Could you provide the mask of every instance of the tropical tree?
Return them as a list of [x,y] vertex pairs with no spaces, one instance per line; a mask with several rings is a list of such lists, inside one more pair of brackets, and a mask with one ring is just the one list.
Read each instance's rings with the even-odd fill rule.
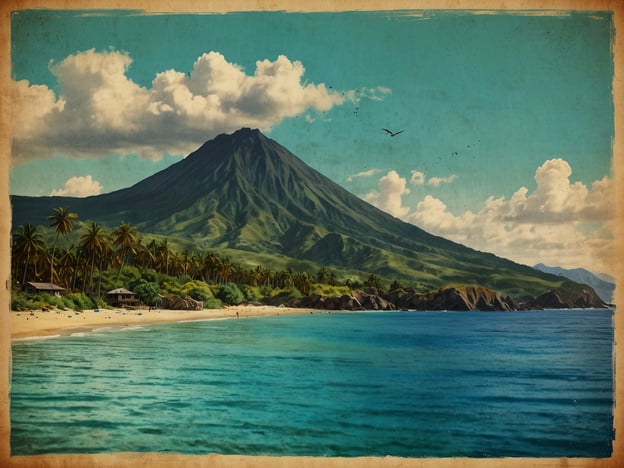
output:
[[134,291],[142,302],[150,307],[158,305],[162,299],[159,293],[159,289],[158,284],[141,279],[138,284],[134,287]]
[[[87,227],[85,233],[81,237],[80,247],[88,258],[90,258],[89,289],[92,293],[93,290],[92,285],[94,269],[95,269],[96,259],[103,249],[105,242],[105,233],[103,227],[92,221]],[[85,287],[87,283],[85,280]]]
[[367,287],[379,289],[383,289],[383,285],[382,284],[381,279],[378,275],[372,274],[371,274],[364,283],[364,286]]
[[338,281],[335,272],[331,271],[329,274],[328,280],[328,284],[332,286],[336,286],[338,285]]
[[242,292],[236,284],[230,282],[221,286],[217,292],[216,297],[222,301],[226,304],[233,305],[238,305],[244,301],[244,296]]
[[44,245],[41,234],[35,226],[29,223],[28,224],[19,226],[13,238],[13,248],[17,258],[24,260],[24,268],[22,278],[22,285],[26,282],[27,273],[31,261],[36,254],[42,250]]
[[113,246],[120,250],[121,258],[121,262],[117,280],[118,282],[123,268],[129,255],[135,252],[137,229],[129,224],[122,221],[119,227],[112,232]]
[[329,276],[327,272],[325,267],[324,266],[319,269],[316,275],[316,281],[319,283],[323,284],[327,284],[329,280]]
[[47,217],[50,222],[49,226],[55,228],[56,234],[54,240],[50,257],[50,283],[54,282],[54,275],[55,251],[57,242],[60,235],[65,235],[71,232],[74,224],[78,216],[76,213],[70,213],[68,207],[61,207],[53,209],[54,214]]
[[164,239],[161,243],[155,245],[155,249],[156,269],[161,273],[169,274],[170,256],[172,252],[169,246],[168,239]]
[[312,285],[314,281],[310,274],[306,272],[300,273],[294,273],[293,278],[294,285],[301,293],[305,295],[309,294]]
[[73,289],[74,285],[74,280],[77,269],[77,256],[74,250],[73,244],[70,248],[64,248],[59,258],[59,272],[63,272],[59,275],[60,283],[68,289]]
[[101,288],[102,282],[103,272],[109,268],[113,259],[113,250],[111,237],[105,234],[102,239],[98,253],[99,260],[98,273],[98,282],[97,297],[101,297]]

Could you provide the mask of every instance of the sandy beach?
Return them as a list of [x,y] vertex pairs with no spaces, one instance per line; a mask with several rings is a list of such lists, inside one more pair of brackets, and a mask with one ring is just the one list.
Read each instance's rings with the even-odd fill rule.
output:
[[198,320],[239,318],[293,314],[302,314],[314,312],[320,312],[307,309],[267,306],[240,305],[218,309],[204,309],[199,311],[166,310],[158,309],[154,310],[142,309],[133,310],[117,309],[107,309],[76,311],[70,310],[59,310],[11,311],[11,336],[12,340],[40,337],[50,337],[69,334],[81,331],[87,331],[104,326],[133,326],[147,324]]

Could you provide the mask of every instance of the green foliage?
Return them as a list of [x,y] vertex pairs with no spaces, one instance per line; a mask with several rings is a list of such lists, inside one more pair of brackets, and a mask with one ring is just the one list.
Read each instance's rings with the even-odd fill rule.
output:
[[11,306],[12,310],[30,309],[46,309],[51,308],[66,309],[81,310],[107,307],[105,303],[101,300],[93,300],[83,293],[71,293],[61,297],[56,296],[45,293],[42,293],[32,296],[19,292],[12,292],[11,297]]
[[12,292],[11,297],[11,310],[17,310],[28,309],[28,310],[36,308],[34,303],[30,296],[22,293]]
[[153,269],[145,269],[141,271],[141,277],[132,283],[132,287],[136,289],[137,285],[141,284],[142,282],[146,282],[160,284],[165,281],[161,279],[161,275]]
[[161,298],[159,295],[159,287],[157,283],[147,281],[142,279],[135,287],[134,290],[140,300],[145,304],[149,306],[155,306],[161,302]]
[[346,286],[332,286],[328,284],[320,284],[316,283],[311,287],[309,295],[316,294],[331,297],[336,297],[351,293],[351,289]]
[[231,305],[238,305],[244,301],[244,296],[242,292],[235,283],[227,283],[219,288],[216,297],[221,300],[224,304]]
[[381,279],[378,275],[372,274],[371,274],[364,283],[364,287],[368,287],[380,289],[384,289],[382,284]]
[[182,286],[176,281],[164,281],[161,285],[161,291],[166,295],[172,295],[183,296],[182,290]]
[[221,300],[216,298],[212,298],[203,303],[203,307],[206,309],[218,309],[222,308],[223,305]]
[[196,280],[185,283],[181,289],[181,295],[190,297],[196,300],[206,302],[214,297],[212,290],[208,284],[202,281]]
[[348,278],[345,282],[345,286],[346,286],[352,290],[359,289],[363,288],[363,283],[357,279],[352,278]]
[[62,299],[64,303],[67,308],[78,310],[92,309],[96,307],[96,303],[95,303],[84,293],[73,293],[65,295]]
[[38,308],[51,308],[49,307],[57,308],[61,308],[65,307],[62,297],[51,295],[47,293],[40,293],[35,296],[34,299],[38,305],[37,309]]
[[303,296],[301,292],[296,288],[277,288],[273,289],[267,297],[276,297],[292,299],[299,299]]
[[247,285],[241,285],[240,288],[244,296],[246,301],[251,302],[256,302],[261,300],[261,299],[266,296],[262,294],[260,287]]
[[127,287],[134,282],[138,281],[142,277],[141,272],[138,267],[132,266],[124,266],[121,271],[119,278],[118,287]]

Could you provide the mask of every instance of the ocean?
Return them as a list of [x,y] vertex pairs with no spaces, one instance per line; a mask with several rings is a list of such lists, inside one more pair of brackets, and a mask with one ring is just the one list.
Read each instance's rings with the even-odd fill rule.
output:
[[13,455],[56,453],[163,452],[193,454],[294,455],[298,456],[503,457],[610,457],[613,438],[613,310],[549,310],[520,312],[337,312],[107,328],[57,338],[15,341],[12,345],[11,450]]

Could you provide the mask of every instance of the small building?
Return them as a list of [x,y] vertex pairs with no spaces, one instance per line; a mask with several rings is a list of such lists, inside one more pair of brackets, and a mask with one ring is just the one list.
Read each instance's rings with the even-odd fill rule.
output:
[[139,297],[138,299],[137,294],[124,288],[119,288],[109,291],[105,295],[105,301],[110,305],[115,307],[138,306],[140,302]]
[[22,291],[28,294],[32,294],[45,293],[55,296],[60,297],[66,290],[66,289],[53,283],[27,282],[22,287]]

